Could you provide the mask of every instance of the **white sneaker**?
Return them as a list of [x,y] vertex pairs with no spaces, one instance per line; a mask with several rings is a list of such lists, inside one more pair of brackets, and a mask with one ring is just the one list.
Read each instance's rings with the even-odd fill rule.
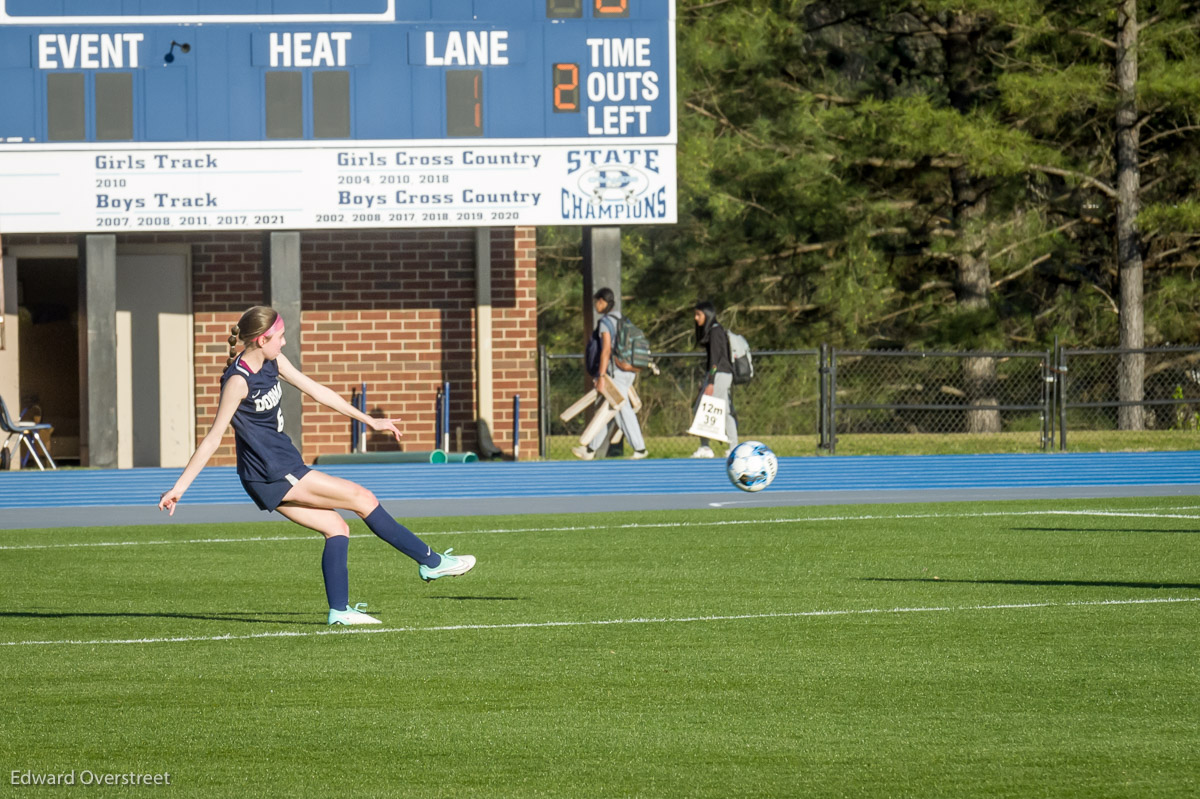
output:
[[362,612],[367,607],[367,603],[359,603],[354,606],[348,606],[343,610],[330,609],[328,615],[328,625],[369,625],[382,624],[381,621]]
[[714,454],[713,450],[707,446],[701,446],[689,457],[696,458],[713,458]]
[[648,451],[644,450],[636,450],[630,457],[631,461],[632,460],[642,459],[648,457]]
[[455,556],[451,554],[454,549],[450,548],[441,553],[441,560],[438,566],[432,568],[422,564],[419,568],[420,578],[427,582],[446,576],[459,576],[471,570],[476,565],[476,557],[469,555]]
[[579,446],[573,447],[571,451],[577,457],[585,461],[594,459],[595,452],[580,444]]

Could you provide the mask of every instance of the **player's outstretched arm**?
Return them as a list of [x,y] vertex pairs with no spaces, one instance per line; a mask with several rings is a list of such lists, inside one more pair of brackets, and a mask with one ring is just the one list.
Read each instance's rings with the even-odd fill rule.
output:
[[234,413],[248,394],[248,383],[239,375],[234,375],[226,381],[212,426],[194,452],[180,477],[172,488],[162,494],[158,507],[169,511],[169,515],[173,515],[176,506],[188,488],[214,454],[231,422]]
[[348,417],[362,422],[375,431],[391,433],[397,441],[401,441],[401,434],[395,426],[396,419],[383,419],[372,417],[357,409],[336,392],[308,377],[298,370],[284,355],[280,354],[277,360],[280,377],[312,398],[319,403]]

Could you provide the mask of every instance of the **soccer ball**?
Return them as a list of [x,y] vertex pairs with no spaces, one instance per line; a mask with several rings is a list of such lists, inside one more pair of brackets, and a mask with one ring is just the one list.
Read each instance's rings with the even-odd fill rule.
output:
[[741,443],[730,452],[726,462],[726,470],[731,483],[739,489],[749,492],[755,492],[763,490],[774,480],[778,467],[777,457],[769,447],[758,441],[747,441]]

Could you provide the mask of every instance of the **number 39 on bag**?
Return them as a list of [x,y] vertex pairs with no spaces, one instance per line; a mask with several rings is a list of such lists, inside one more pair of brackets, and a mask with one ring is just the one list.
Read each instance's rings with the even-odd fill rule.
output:
[[727,409],[725,399],[705,395],[701,399],[691,426],[687,433],[694,435],[729,443],[725,430],[725,424]]

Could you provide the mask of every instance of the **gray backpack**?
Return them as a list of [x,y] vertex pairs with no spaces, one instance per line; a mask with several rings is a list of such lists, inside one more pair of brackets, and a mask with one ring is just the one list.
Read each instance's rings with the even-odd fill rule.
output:
[[736,385],[750,382],[754,375],[754,371],[750,349],[745,337],[727,330],[732,370],[732,383]]

